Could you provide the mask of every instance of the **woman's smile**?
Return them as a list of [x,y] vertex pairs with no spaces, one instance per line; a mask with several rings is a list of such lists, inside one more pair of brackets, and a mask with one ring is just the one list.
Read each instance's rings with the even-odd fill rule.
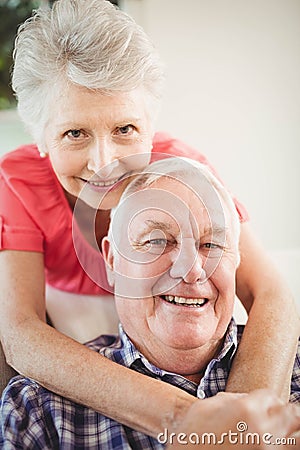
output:
[[100,192],[105,191],[107,191],[113,189],[122,181],[129,176],[131,175],[129,174],[125,174],[113,179],[112,178],[107,180],[94,179],[94,178],[89,179],[80,177],[78,177],[83,183],[88,184],[90,188]]

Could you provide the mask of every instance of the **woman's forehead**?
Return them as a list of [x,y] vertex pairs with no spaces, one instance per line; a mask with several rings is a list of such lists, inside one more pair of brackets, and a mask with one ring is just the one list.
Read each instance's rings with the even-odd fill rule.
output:
[[61,115],[63,120],[76,120],[87,117],[96,113],[109,116],[114,116],[117,114],[121,117],[129,115],[128,120],[138,120],[146,108],[146,101],[147,95],[145,91],[142,87],[137,88],[131,91],[127,91],[107,94],[99,90],[91,90],[84,87],[72,84],[66,87],[58,85],[53,91],[50,102],[53,105],[54,117],[60,119]]

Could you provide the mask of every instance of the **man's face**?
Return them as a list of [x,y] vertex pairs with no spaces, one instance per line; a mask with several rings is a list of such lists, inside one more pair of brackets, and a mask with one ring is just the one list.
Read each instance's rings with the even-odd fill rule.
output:
[[114,285],[116,305],[123,328],[140,351],[153,362],[159,362],[159,354],[167,355],[174,351],[191,350],[218,345],[223,337],[232,315],[235,292],[235,274],[237,262],[237,256],[228,208],[208,183],[202,183],[198,190],[202,198],[186,185],[174,179],[163,177],[146,189],[137,192],[124,201],[122,205],[117,209],[112,228],[112,236],[115,248],[112,256],[107,240],[104,246],[104,255],[114,271],[109,274],[110,282]]

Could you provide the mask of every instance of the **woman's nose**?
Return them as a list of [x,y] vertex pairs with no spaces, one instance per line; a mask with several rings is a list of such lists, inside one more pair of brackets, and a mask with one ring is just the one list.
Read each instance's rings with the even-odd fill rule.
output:
[[89,150],[88,158],[87,167],[89,171],[93,172],[102,178],[108,178],[118,165],[118,159],[116,156],[116,150],[113,143],[103,138],[103,139],[95,141]]
[[179,278],[183,279],[186,283],[190,283],[203,282],[206,278],[206,274],[203,265],[204,263],[203,258],[200,254],[195,245],[195,241],[186,243],[181,245],[180,252],[177,256],[176,260],[173,263],[170,272],[171,277],[175,278]]

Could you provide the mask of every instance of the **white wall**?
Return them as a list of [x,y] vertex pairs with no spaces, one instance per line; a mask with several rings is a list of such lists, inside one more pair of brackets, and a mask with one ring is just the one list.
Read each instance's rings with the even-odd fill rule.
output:
[[32,138],[25,130],[23,125],[18,117],[16,110],[1,110],[0,113],[0,157],[5,154],[5,153],[15,149],[17,146],[28,143],[32,142]]
[[300,249],[300,210],[299,205],[300,183],[300,28],[300,0],[123,0],[123,6],[144,28],[154,41],[167,65],[166,93],[159,128],[168,131],[196,147],[208,157],[232,191],[246,204],[257,232],[268,249],[277,250]]

